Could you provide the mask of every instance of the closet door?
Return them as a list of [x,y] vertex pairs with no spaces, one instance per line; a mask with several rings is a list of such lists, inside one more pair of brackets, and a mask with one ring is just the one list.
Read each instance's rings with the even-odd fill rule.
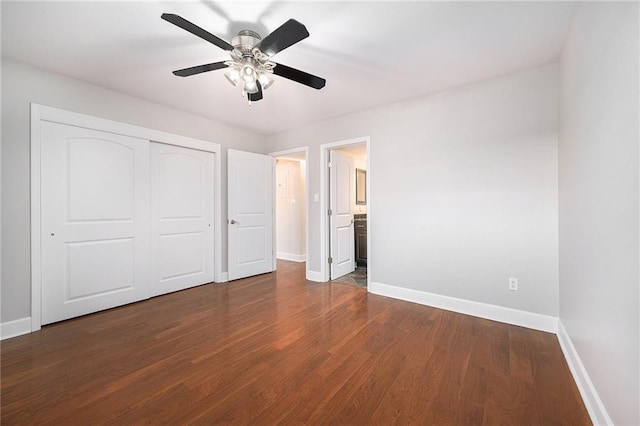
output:
[[158,143],[151,143],[151,226],[152,230],[151,253],[151,268],[152,274],[150,292],[150,297],[214,281],[214,229],[213,222],[214,200],[214,154],[202,151]]
[[42,325],[117,306],[146,298],[149,279],[149,142],[144,140],[103,132],[49,122],[42,122],[41,170],[42,288]]

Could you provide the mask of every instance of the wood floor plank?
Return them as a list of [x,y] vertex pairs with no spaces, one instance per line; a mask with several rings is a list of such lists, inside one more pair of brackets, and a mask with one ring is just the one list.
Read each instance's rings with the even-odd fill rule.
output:
[[502,424],[506,425],[543,424],[588,425],[589,418],[562,354],[556,336],[366,293],[366,289],[335,283],[306,282],[304,263],[279,262],[278,271],[229,283],[205,285],[44,327],[41,331],[1,342],[1,420],[2,425],[157,424]]

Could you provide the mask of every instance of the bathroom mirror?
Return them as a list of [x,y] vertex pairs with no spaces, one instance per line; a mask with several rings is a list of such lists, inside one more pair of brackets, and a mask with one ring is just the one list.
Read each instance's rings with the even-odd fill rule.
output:
[[366,205],[366,170],[356,169],[356,205]]

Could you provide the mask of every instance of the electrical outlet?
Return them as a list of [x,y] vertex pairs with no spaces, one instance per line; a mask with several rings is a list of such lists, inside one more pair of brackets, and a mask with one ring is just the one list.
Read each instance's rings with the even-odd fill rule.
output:
[[510,290],[517,291],[518,289],[518,279],[516,278],[510,277],[508,280],[509,291]]

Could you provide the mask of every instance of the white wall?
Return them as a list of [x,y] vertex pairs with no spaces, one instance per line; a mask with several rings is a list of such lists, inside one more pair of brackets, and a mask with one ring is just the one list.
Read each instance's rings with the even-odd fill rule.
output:
[[[639,218],[639,132],[638,3],[586,3],[581,5],[575,17],[560,59],[559,208],[560,318],[595,388],[614,423],[620,425],[640,425],[640,369]],[[605,423],[605,415],[597,420]]]
[[289,260],[298,260],[306,258],[305,219],[306,215],[305,180],[306,170],[305,161],[298,161],[279,159],[276,166],[276,249],[278,257]]
[[[542,67],[298,128],[269,137],[271,151],[285,150],[301,145],[311,146],[308,161],[310,194],[320,194],[319,144],[370,136],[370,191],[368,203],[371,243],[372,281],[427,292],[554,316],[558,314],[557,181],[557,65]],[[320,203],[311,201],[309,266],[312,271],[320,271]],[[507,280],[511,275],[520,279],[520,292],[507,291]]]
[[[264,137],[253,133],[160,105],[105,89],[27,65],[2,59],[2,242],[1,321],[5,322],[30,316],[30,207],[29,140],[30,102],[65,109],[71,111],[219,143],[223,148],[230,147],[243,150],[264,153]],[[226,181],[223,177],[223,213],[226,212]],[[222,176],[226,176],[226,151],[223,149]],[[226,247],[226,227],[223,226],[223,247]],[[223,253],[222,267],[226,269],[226,253]]]

